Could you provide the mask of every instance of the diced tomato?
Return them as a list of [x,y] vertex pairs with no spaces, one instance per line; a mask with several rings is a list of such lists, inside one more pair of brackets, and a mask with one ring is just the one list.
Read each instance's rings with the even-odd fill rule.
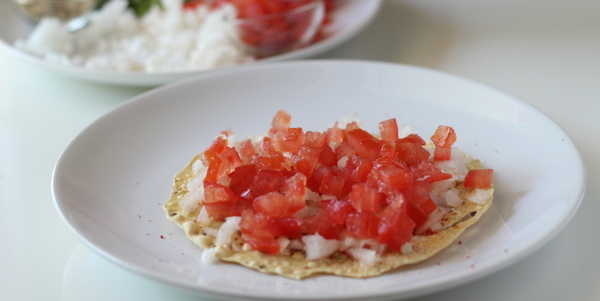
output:
[[336,156],[339,158],[346,156],[349,157],[356,154],[355,150],[346,142],[342,142],[335,150]]
[[412,174],[409,169],[400,165],[394,164],[390,165],[386,164],[376,166],[369,175],[369,177],[372,177],[376,182],[381,191],[385,191],[389,193],[391,191],[396,191],[404,189],[410,187],[413,183],[414,179]]
[[247,164],[251,162],[256,154],[256,151],[251,141],[251,140],[248,139],[243,141],[238,145],[238,152],[241,160],[243,164]]
[[354,184],[348,198],[349,201],[356,210],[360,212],[368,212],[377,213],[382,210],[385,205],[385,195],[382,193],[364,183],[357,183],[359,184]]
[[324,175],[330,172],[328,167],[322,166],[314,170],[313,174],[312,174],[308,180],[308,184],[307,184],[310,189],[315,192],[318,192]]
[[412,187],[403,191],[404,198],[407,203],[408,215],[414,220],[418,227],[426,221],[428,217],[437,207],[430,197],[429,192],[431,191],[430,184],[420,181],[415,183]]
[[311,176],[319,161],[320,155],[320,150],[312,147],[306,146],[302,146],[297,154],[294,159],[295,163],[295,169],[300,172],[304,173],[307,177]]
[[349,158],[346,168],[351,170],[351,176],[350,178],[353,183],[365,182],[373,166],[372,162],[366,159],[354,155]]
[[278,130],[286,130],[290,127],[291,123],[291,116],[290,114],[282,110],[278,110],[272,121],[272,128]]
[[259,170],[250,188],[254,197],[259,196],[271,192],[279,191],[285,182],[285,176],[283,172],[274,170]]
[[322,148],[322,149],[319,156],[319,162],[324,165],[329,166],[333,166],[337,164],[337,158],[335,152],[333,152],[329,146],[326,146]]
[[361,129],[353,129],[355,130],[348,131],[345,136],[349,144],[359,156],[372,160],[376,159],[379,152],[380,144],[377,138],[373,137],[372,135],[365,131]]
[[446,180],[452,178],[451,174],[444,173],[438,168],[430,161],[423,161],[416,166],[410,167],[416,180],[420,180],[425,181],[429,183]]
[[455,142],[457,138],[457,137],[453,128],[448,126],[446,126],[440,125],[436,130],[431,139],[436,146],[444,148],[450,148]]
[[304,143],[304,134],[302,128],[289,128],[286,130],[281,130],[275,133],[273,137],[273,145],[276,150],[283,152],[297,153],[300,148]]
[[248,165],[244,165],[236,168],[233,172],[229,174],[230,182],[229,186],[232,191],[238,195],[241,195],[244,191],[248,190],[254,181],[254,178],[258,172],[255,165],[252,164]]
[[452,154],[451,148],[447,148],[437,147],[436,145],[434,152],[434,158],[433,156],[434,161],[446,161],[451,159],[451,152]]
[[254,199],[253,206],[256,211],[271,217],[289,217],[301,209],[305,207],[305,201],[304,199],[306,183],[306,178],[302,173],[298,173],[284,182],[281,192],[269,192]]
[[219,177],[219,173],[221,162],[221,160],[217,157],[216,157],[212,159],[208,165],[207,172],[206,177],[205,175],[204,182],[207,183],[217,183],[217,181]]
[[222,185],[210,183],[204,183],[204,197],[203,204],[220,203],[232,203],[236,201],[236,196],[229,188]]
[[275,155],[277,156],[265,157],[258,157],[253,161],[258,168],[261,169],[281,170],[284,168],[285,158],[281,155]]
[[428,160],[430,155],[429,152],[419,145],[414,143],[408,143],[397,143],[396,146],[397,155],[399,159],[409,165],[415,165],[423,161]]
[[260,148],[259,150],[261,155],[264,156],[268,157],[273,156],[280,156],[281,154],[274,148],[272,139],[269,137],[264,137],[260,144]]
[[186,9],[192,10],[197,8],[199,6],[204,5],[206,1],[204,0],[188,0],[183,3],[183,8]]
[[326,140],[326,135],[320,132],[311,131],[307,131],[305,134],[305,145],[311,147],[319,149],[325,146]]
[[254,213],[249,210],[245,210],[241,215],[240,230],[241,231],[243,240],[249,244],[254,249],[269,254],[278,254],[280,247],[275,235],[271,219],[267,216],[260,213]]
[[326,139],[327,143],[331,148],[335,150],[344,140],[344,131],[336,126],[333,127],[328,129],[326,135]]
[[329,214],[324,210],[320,208],[315,215],[307,217],[303,221],[303,234],[313,234],[317,233],[323,237],[327,239],[338,239],[340,235],[344,228],[343,224],[332,223],[329,218]]
[[343,176],[343,172],[339,168],[333,167],[328,172],[324,174],[318,191],[322,194],[331,195],[341,198],[345,182],[345,178]]
[[355,237],[360,238],[374,238],[377,236],[379,219],[376,215],[370,212],[358,212],[349,214],[346,220],[346,228],[349,234]]
[[209,164],[223,151],[226,146],[227,148],[227,140],[220,136],[215,139],[215,140],[211,146],[203,153],[204,157],[204,162]]
[[423,140],[419,135],[413,134],[411,134],[407,136],[398,140],[398,143],[410,143],[417,144],[422,146],[426,144],[425,140]]
[[382,214],[380,220],[377,230],[377,240],[382,243],[386,244],[389,250],[394,251],[400,251],[403,244],[411,240],[415,228],[415,224],[411,218],[408,215],[406,211],[405,206],[397,207],[390,206],[385,209]]
[[329,200],[322,200],[321,205],[328,215],[328,221],[337,225],[344,225],[348,215],[356,211],[348,201],[342,200],[333,199]]
[[282,192],[285,196],[287,198],[288,202],[292,202],[295,207],[303,208],[305,205],[305,199],[307,179],[305,175],[301,173],[297,173],[292,176],[286,180],[282,188]]
[[241,160],[235,148],[225,147],[221,153],[218,156],[220,160],[220,163],[217,181],[223,185],[222,178],[232,172],[236,168],[242,164]]
[[470,170],[467,174],[464,181],[464,187],[468,189],[488,189],[492,187],[493,183],[493,169],[478,169],[476,170]]
[[214,203],[204,204],[208,214],[211,218],[217,221],[222,221],[226,218],[232,216],[240,216],[242,207],[240,207],[237,203],[233,202],[231,203]]
[[293,239],[301,237],[302,233],[302,220],[297,218],[291,217],[285,218],[272,218],[272,227],[274,228],[274,232],[276,236],[281,236],[286,238]]
[[381,139],[390,143],[395,143],[398,138],[398,126],[395,118],[391,119],[390,119],[380,122],[378,126],[381,138]]
[[390,160],[395,160],[397,155],[394,144],[388,142],[384,142],[381,146],[380,150],[379,155],[380,158],[384,158]]

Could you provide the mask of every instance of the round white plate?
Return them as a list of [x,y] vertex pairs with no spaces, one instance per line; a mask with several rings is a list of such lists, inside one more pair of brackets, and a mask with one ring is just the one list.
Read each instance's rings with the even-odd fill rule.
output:
[[[0,49],[15,57],[68,76],[108,84],[135,86],[154,86],[168,83],[200,74],[210,73],[216,70],[155,73],[125,73],[101,71],[95,71],[78,67],[67,66],[45,61],[40,58],[17,49],[12,45],[16,40],[25,38],[34,27],[12,6],[12,0],[2,0],[0,4]],[[307,47],[258,61],[252,64],[298,59],[314,56],[337,46],[358,34],[376,16],[381,4],[381,0],[340,0],[333,16],[333,22],[329,25],[332,35],[323,40]]]
[[[476,279],[505,267],[537,249],[560,231],[574,214],[584,194],[584,172],[580,156],[569,138],[557,125],[537,110],[507,95],[477,83],[421,68],[390,64],[343,61],[312,61],[250,66],[233,70],[223,70],[148,92],[121,106],[97,120],[74,139],[59,159],[53,177],[53,194],[57,207],[67,222],[90,247],[119,265],[146,276],[206,294],[247,299],[300,300],[321,299],[399,298],[423,294],[450,287]],[[301,281],[263,274],[232,264],[201,265],[199,261],[201,251],[185,238],[183,233],[163,216],[162,203],[168,198],[173,176],[198,152],[205,148],[220,131],[231,128],[238,137],[254,136],[265,132],[276,109],[285,109],[293,115],[295,125],[310,129],[323,129],[340,117],[356,113],[368,129],[375,130],[378,121],[396,116],[401,124],[412,125],[427,138],[440,123],[453,126],[458,134],[458,147],[484,161],[496,174],[496,194],[494,205],[478,224],[468,230],[456,244],[423,263],[370,279],[352,279],[330,276],[320,276]]]

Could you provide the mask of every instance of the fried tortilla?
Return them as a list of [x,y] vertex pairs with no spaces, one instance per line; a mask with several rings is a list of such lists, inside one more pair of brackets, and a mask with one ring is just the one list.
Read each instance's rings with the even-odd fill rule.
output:
[[[385,253],[375,264],[365,265],[341,252],[336,252],[331,257],[315,260],[307,260],[302,251],[295,251],[288,255],[270,255],[244,248],[239,232],[234,237],[231,244],[216,248],[215,256],[220,260],[235,263],[266,273],[276,274],[295,279],[300,279],[319,274],[330,274],[355,278],[364,278],[377,276],[400,267],[421,262],[433,256],[453,243],[467,228],[476,223],[491,206],[493,197],[493,189],[487,190],[489,196],[486,201],[480,204],[469,201],[466,197],[468,192],[460,185],[456,187],[461,191],[460,196],[464,201],[460,206],[451,209],[441,220],[442,230],[430,235],[415,235],[410,242],[412,246],[412,252]],[[200,156],[195,156],[189,164],[176,176],[171,197],[164,206],[167,217],[183,229],[187,237],[195,244],[203,248],[214,247],[214,237],[205,231],[209,228],[218,229],[221,223],[213,221],[208,225],[202,225],[195,220],[200,208],[187,213],[180,207],[180,201],[188,192],[186,184],[193,178],[192,165],[196,160],[200,160]],[[483,167],[478,160],[472,160],[468,165],[469,169],[479,169]]]

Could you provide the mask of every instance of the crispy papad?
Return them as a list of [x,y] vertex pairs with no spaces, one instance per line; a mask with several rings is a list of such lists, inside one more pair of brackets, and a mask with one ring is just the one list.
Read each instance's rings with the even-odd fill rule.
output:
[[[376,276],[403,266],[421,262],[431,257],[450,245],[469,227],[477,222],[492,204],[493,194],[493,189],[489,189],[489,198],[481,204],[469,201],[465,198],[466,190],[460,185],[456,187],[461,191],[460,197],[464,199],[462,205],[451,209],[441,220],[443,230],[430,235],[415,235],[410,242],[412,246],[412,252],[405,254],[400,252],[383,254],[379,261],[372,265],[365,265],[341,252],[337,252],[328,258],[316,260],[307,260],[302,251],[296,251],[288,255],[269,255],[243,248],[239,233],[235,236],[231,245],[218,247],[214,255],[221,260],[236,263],[266,273],[276,274],[295,279],[300,279],[319,274],[331,274],[355,278],[364,278]],[[195,156],[189,164],[176,176],[171,197],[164,205],[167,217],[183,229],[188,238],[195,244],[203,248],[214,247],[213,241],[214,237],[205,232],[206,228],[218,229],[221,223],[213,221],[210,225],[202,225],[195,221],[200,209],[186,213],[181,209],[179,201],[188,193],[186,183],[193,178],[192,165],[196,160],[200,160],[200,156]],[[473,160],[468,164],[470,169],[484,168],[478,160]]]

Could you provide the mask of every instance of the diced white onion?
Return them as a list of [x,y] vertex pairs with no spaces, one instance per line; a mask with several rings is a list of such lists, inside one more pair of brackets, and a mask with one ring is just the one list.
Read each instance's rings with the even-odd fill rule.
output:
[[302,237],[305,247],[306,258],[309,260],[313,260],[317,259],[324,258],[332,254],[338,249],[340,242],[337,240],[329,240],[324,238],[318,234],[313,235],[307,235]]
[[490,190],[478,189],[474,189],[474,190],[467,193],[466,198],[470,201],[475,203],[482,204],[486,202],[490,197]]
[[235,233],[239,230],[239,223],[241,218],[237,216],[233,216],[231,217],[227,217],[224,222],[220,227],[216,236],[215,245],[218,246],[225,245],[230,243],[233,235]]
[[362,248],[352,248],[347,250],[347,251],[354,259],[358,260],[361,264],[368,265],[372,265],[377,262],[378,257],[376,252],[373,250]]

